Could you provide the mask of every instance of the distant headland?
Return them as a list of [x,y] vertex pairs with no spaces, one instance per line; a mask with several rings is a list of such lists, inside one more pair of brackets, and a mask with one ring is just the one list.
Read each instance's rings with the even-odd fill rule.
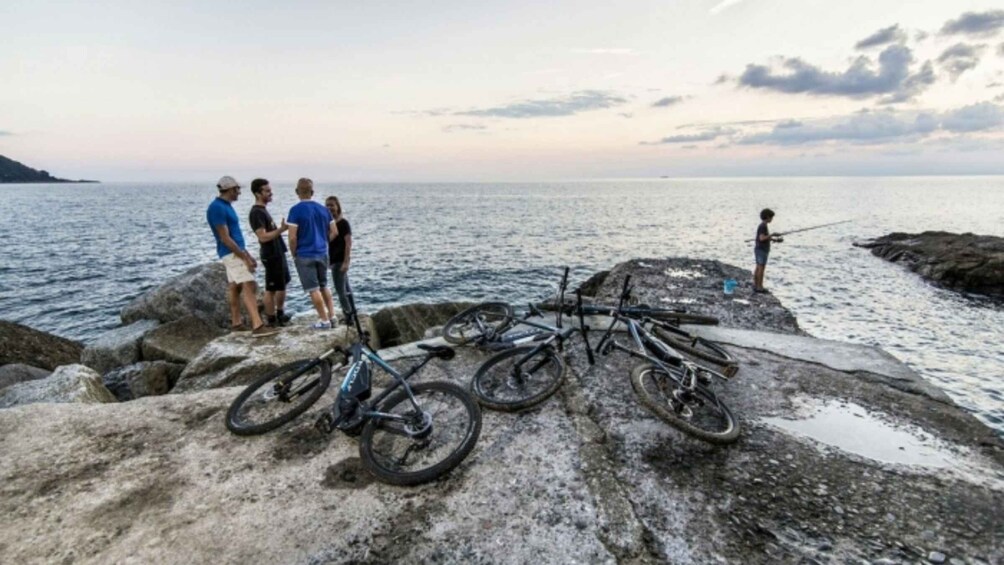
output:
[[97,183],[97,180],[71,180],[58,178],[54,177],[44,170],[37,170],[29,167],[21,163],[0,155],[0,184],[7,183]]

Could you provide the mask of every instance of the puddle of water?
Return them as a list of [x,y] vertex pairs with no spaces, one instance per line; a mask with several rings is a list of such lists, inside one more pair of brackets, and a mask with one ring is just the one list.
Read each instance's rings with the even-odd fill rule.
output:
[[748,299],[744,299],[735,298],[732,302],[745,305],[748,305],[752,303]]
[[661,298],[660,301],[665,303],[680,304],[695,304],[699,301],[693,298],[684,297],[680,298]]
[[703,278],[705,275],[701,271],[684,269],[667,269],[663,272],[669,277],[676,278],[692,279]]
[[807,418],[795,420],[779,418],[764,418],[764,422],[793,434],[806,437],[856,455],[887,463],[939,468],[958,467],[960,456],[948,449],[946,444],[920,429],[895,427],[872,414],[862,406],[851,403],[827,402],[820,406]]

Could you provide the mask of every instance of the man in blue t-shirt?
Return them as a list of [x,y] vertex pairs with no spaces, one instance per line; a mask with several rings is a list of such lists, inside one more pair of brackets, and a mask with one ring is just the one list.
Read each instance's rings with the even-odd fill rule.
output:
[[257,290],[253,272],[257,266],[256,261],[246,250],[237,214],[232,205],[238,198],[242,188],[233,177],[223,176],[218,183],[219,196],[208,206],[206,217],[216,241],[218,255],[226,270],[228,284],[227,299],[231,315],[231,331],[248,331],[241,316],[240,305],[242,299],[251,321],[252,335],[257,338],[276,334],[278,330],[265,325],[260,318],[257,305]]
[[328,242],[337,236],[336,222],[326,208],[311,199],[314,193],[312,180],[302,177],[297,183],[295,190],[301,201],[292,207],[287,218],[289,246],[303,288],[309,295],[319,319],[312,327],[319,329],[331,329],[334,316],[333,298],[327,284],[328,258]]

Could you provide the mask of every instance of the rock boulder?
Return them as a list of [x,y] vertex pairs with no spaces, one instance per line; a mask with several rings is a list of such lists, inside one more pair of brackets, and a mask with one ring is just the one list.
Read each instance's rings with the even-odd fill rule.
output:
[[166,394],[174,386],[185,365],[160,361],[144,361],[115,369],[103,375],[103,382],[119,401],[126,401],[142,397]]
[[53,372],[51,371],[28,365],[19,363],[11,364],[0,366],[0,390],[17,383],[41,379],[49,376]]
[[[296,360],[316,357],[334,346],[350,344],[355,337],[355,332],[342,325],[329,330],[315,330],[306,325],[314,321],[308,317],[300,324],[285,327],[279,334],[263,338],[253,338],[250,333],[231,333],[209,342],[186,367],[171,393],[185,393],[217,387],[245,385],[274,368]],[[361,319],[364,328],[374,336],[372,320],[364,315]],[[380,341],[371,337],[371,346],[378,347]]]
[[20,324],[0,320],[0,365],[19,363],[27,364],[52,371],[58,366],[79,362],[83,347],[81,343],[36,330]]
[[475,304],[463,302],[450,302],[446,303],[432,304],[419,303],[381,309],[372,317],[382,346],[392,346],[410,342],[424,338],[429,328],[442,325],[457,313]]
[[221,263],[213,262],[194,267],[135,299],[121,310],[122,323],[129,324],[141,319],[153,319],[165,323],[193,315],[221,328],[228,328],[230,324],[230,315],[226,300],[227,283],[225,269]]
[[936,231],[929,231],[917,234],[897,232],[853,245],[869,249],[873,254],[893,262],[901,263],[928,280],[952,289],[1004,297],[1004,238],[993,236],[983,236],[970,233],[958,234]]
[[154,320],[145,319],[137,321],[125,326],[113,329],[103,334],[85,348],[81,356],[81,362],[101,373],[109,371],[114,368],[132,364],[141,360],[142,351],[141,346],[144,335],[157,327],[160,323]]
[[196,357],[204,346],[215,338],[225,335],[227,331],[213,325],[194,315],[182,318],[162,325],[146,334],[142,341],[142,359],[149,361],[161,360],[176,363],[186,364]]
[[0,408],[36,403],[83,403],[87,404],[116,402],[115,396],[104,386],[101,376],[92,369],[80,364],[60,366],[47,378],[15,384],[0,392]]

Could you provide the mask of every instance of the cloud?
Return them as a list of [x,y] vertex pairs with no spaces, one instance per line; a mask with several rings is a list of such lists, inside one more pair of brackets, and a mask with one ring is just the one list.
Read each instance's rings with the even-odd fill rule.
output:
[[1004,41],[997,46],[997,47],[996,51],[998,55],[1004,57]]
[[610,55],[633,56],[637,56],[639,53],[630,48],[594,48],[590,49],[572,49],[570,53],[579,54],[591,54]]
[[948,48],[939,56],[937,60],[940,66],[950,74],[953,80],[957,79],[961,74],[968,70],[975,68],[979,62],[981,53],[985,49],[986,45],[970,45],[962,43],[958,43]]
[[676,95],[662,98],[653,103],[651,107],[667,107],[675,105],[681,103],[684,99],[682,96]]
[[737,81],[741,86],[771,90],[786,93],[805,93],[813,95],[847,96],[853,98],[864,98],[885,95],[885,102],[901,102],[911,99],[935,81],[933,70],[928,63],[918,73],[910,74],[910,67],[913,61],[911,49],[901,45],[892,45],[883,50],[878,57],[878,70],[874,69],[872,60],[864,56],[856,58],[848,69],[842,72],[827,72],[798,58],[787,58],[782,65],[788,72],[783,74],[774,71],[769,66],[749,64]]
[[980,35],[992,35],[1004,27],[1004,10],[994,10],[980,13],[970,12],[963,13],[958,19],[947,21],[939,32],[944,35],[957,34]]
[[467,124],[453,124],[442,127],[443,131],[447,133],[451,133],[457,131],[482,131],[487,129],[486,126],[481,125]]
[[827,142],[844,142],[874,145],[922,139],[939,132],[959,134],[1004,129],[1004,107],[987,101],[944,112],[918,112],[900,113],[892,111],[874,112],[869,111],[807,123],[791,120],[779,122],[770,130],[737,137],[737,143],[743,145],[770,145],[791,146]]
[[501,106],[452,112],[452,115],[463,116],[510,118],[518,119],[542,117],[553,117],[568,116],[588,111],[611,108],[626,103],[626,99],[607,92],[591,90],[586,90],[573,93],[566,96],[547,99],[526,100]]
[[689,144],[697,142],[714,140],[722,136],[727,136],[733,134],[736,130],[727,127],[717,126],[698,133],[677,135],[665,137],[655,142],[640,142],[641,145],[683,144]]
[[965,132],[984,131],[998,128],[1004,124],[1004,108],[989,102],[984,102],[967,106],[944,114],[942,120],[942,129],[953,132]]
[[4,131],[0,130],[0,136],[11,136],[15,135],[13,133],[8,131]]
[[855,44],[855,48],[859,50],[865,49],[890,43],[903,43],[906,39],[906,34],[899,28],[898,23],[889,27],[881,29]]
[[742,0],[722,0],[717,4],[710,9],[709,12],[712,15],[716,15],[720,13],[728,8],[738,4],[742,2]]

